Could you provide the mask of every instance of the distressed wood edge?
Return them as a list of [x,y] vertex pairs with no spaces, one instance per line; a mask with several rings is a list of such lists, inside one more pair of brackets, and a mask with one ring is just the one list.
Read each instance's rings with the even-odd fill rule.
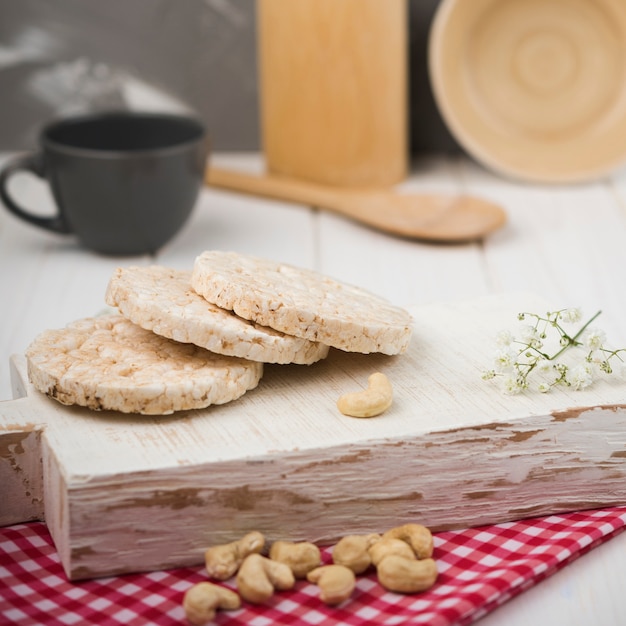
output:
[[45,425],[37,418],[37,414],[30,409],[30,401],[27,395],[27,386],[23,379],[19,365],[25,358],[14,354],[10,360],[11,385],[14,399],[0,402],[0,483],[2,490],[2,505],[0,509],[0,526],[4,526],[44,519],[43,482],[43,468],[41,460],[41,440]]
[[70,517],[70,508],[72,497],[72,493],[65,476],[60,469],[58,461],[54,452],[50,447],[44,435],[41,450],[43,470],[43,495],[45,514],[45,521],[58,553],[62,565],[69,579],[74,579],[72,572],[70,548],[71,537],[74,531]]
[[[438,432],[411,440],[389,439],[374,449],[362,444],[294,453],[278,457],[254,458],[182,468],[158,477],[149,472],[107,477],[112,490],[104,497],[103,479],[66,485],[69,517],[60,523],[55,534],[62,533],[64,567],[72,580],[139,571],[198,565],[207,546],[233,540],[250,530],[262,530],[270,541],[278,539],[314,541],[320,545],[330,545],[344,535],[377,532],[414,520],[438,531],[500,523],[525,518],[622,504],[626,502],[626,406],[607,405],[537,416],[515,424],[503,422]],[[608,423],[613,442],[585,458],[576,446]],[[456,459],[460,449],[469,451],[467,457]],[[455,513],[455,523],[449,522],[452,509]],[[440,454],[443,445],[450,454]],[[403,479],[393,481],[402,472]],[[104,515],[107,521],[98,527]]]
[[42,429],[37,427],[14,429],[9,428],[5,429],[0,426],[0,482],[2,494],[2,504],[0,508],[0,526],[5,526],[44,519],[43,482],[43,469],[41,461],[41,441]]

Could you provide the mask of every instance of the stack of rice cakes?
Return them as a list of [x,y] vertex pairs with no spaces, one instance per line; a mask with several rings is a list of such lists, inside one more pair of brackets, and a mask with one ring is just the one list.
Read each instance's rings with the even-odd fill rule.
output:
[[313,271],[233,252],[207,251],[196,258],[192,271],[181,271],[159,266],[117,268],[108,285],[104,300],[119,313],[78,320],[61,329],[44,331],[26,350],[29,378],[38,390],[64,404],[75,404],[95,410],[108,410],[149,415],[164,415],[229,402],[254,389],[262,378],[264,363],[310,365],[326,357],[330,347],[350,352],[400,354],[408,348],[412,331],[412,319],[407,311],[374,294]]

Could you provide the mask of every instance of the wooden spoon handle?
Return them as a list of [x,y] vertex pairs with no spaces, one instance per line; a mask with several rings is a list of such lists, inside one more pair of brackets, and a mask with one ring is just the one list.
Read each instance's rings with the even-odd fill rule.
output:
[[213,187],[284,201],[329,208],[337,202],[337,194],[333,191],[317,185],[298,180],[270,175],[257,175],[211,167],[208,167],[205,174],[205,183]]
[[330,188],[313,183],[275,175],[255,175],[209,167],[206,171],[205,182],[213,187],[330,210],[379,230],[398,236],[434,241],[456,243],[475,240],[502,226],[505,220],[505,214],[501,208],[488,201],[471,197],[445,196],[441,194],[399,194],[383,189],[352,189]]

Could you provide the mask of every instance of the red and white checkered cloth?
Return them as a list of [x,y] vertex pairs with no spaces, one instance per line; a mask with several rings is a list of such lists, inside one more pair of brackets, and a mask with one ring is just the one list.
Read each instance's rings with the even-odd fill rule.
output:
[[[374,572],[359,577],[353,597],[338,607],[327,607],[319,600],[317,586],[299,580],[292,591],[277,592],[268,604],[256,606],[245,603],[239,611],[219,612],[214,623],[227,625],[269,626],[273,624],[324,625],[426,624],[433,626],[467,625],[552,574],[582,554],[623,530],[626,523],[626,507],[580,512],[458,531],[441,532],[435,535],[435,554],[440,574],[435,586],[422,594],[404,595],[387,592],[377,583]],[[206,579],[204,568],[198,567],[106,578],[74,583],[68,582],[46,527],[39,522],[0,528],[0,624],[34,625],[164,626],[186,624],[181,602],[185,591],[195,583]],[[323,550],[323,561],[331,562],[331,550]],[[225,585],[235,588],[229,580]]]

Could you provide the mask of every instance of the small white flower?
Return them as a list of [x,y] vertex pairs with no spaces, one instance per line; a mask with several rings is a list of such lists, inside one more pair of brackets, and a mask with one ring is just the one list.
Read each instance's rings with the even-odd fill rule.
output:
[[[577,323],[582,319],[581,309],[577,307],[548,312],[544,314],[518,313],[519,329],[516,335],[504,329],[496,335],[497,350],[494,356],[494,368],[483,373],[483,379],[488,380],[499,377],[503,392],[510,395],[519,393],[531,388],[545,394],[555,386],[562,385],[578,390],[588,387],[600,376],[613,374],[626,382],[626,348],[611,350],[605,347],[606,336],[603,330],[587,327],[599,315],[599,311],[576,334],[570,334],[562,327],[566,323]],[[567,350],[567,360],[563,362],[556,360]],[[529,325],[526,320],[536,322]],[[578,360],[572,363],[578,355]]]
[[514,395],[520,393],[523,389],[518,380],[515,376],[506,376],[502,382],[502,386],[503,392],[509,395]]
[[506,350],[497,350],[494,356],[494,368],[496,372],[505,372],[511,369],[514,365],[517,357],[517,353],[512,349],[508,349]]
[[508,330],[501,330],[496,336],[496,345],[504,347],[509,346],[514,341],[514,337],[512,333]]
[[574,308],[566,309],[559,314],[564,323],[575,323],[579,322],[582,318],[582,312],[580,308],[576,307]]
[[538,334],[537,329],[533,326],[528,324],[520,325],[520,339],[525,343],[529,344],[534,340],[538,339]]
[[584,365],[579,365],[571,369],[569,373],[568,380],[574,389],[579,390],[589,386],[593,381],[593,371],[591,366],[586,364]]
[[597,350],[602,347],[606,340],[606,335],[604,331],[600,329],[590,329],[584,333],[583,338],[583,342],[585,346],[591,350]]

